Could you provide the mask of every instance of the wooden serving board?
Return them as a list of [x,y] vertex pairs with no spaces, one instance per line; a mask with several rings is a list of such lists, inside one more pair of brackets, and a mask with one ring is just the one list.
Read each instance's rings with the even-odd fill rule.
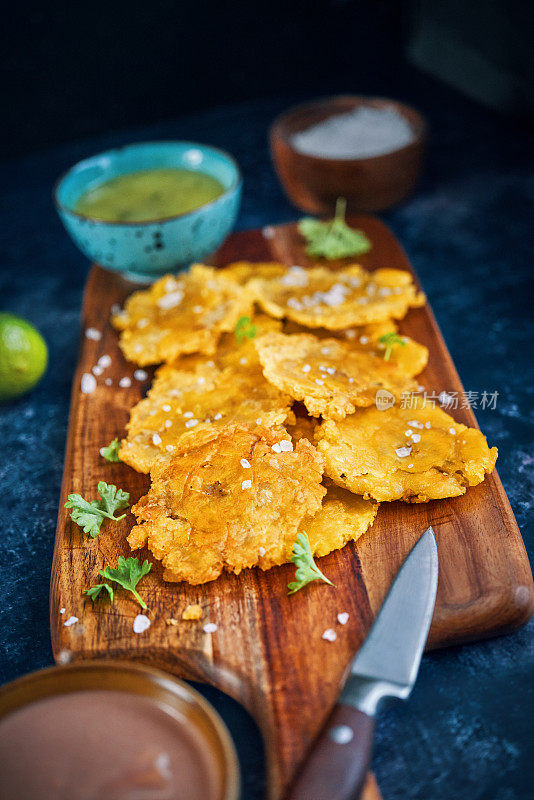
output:
[[[134,368],[124,361],[109,321],[111,305],[122,302],[135,287],[112,273],[93,266],[87,283],[83,308],[83,330],[92,327],[103,333],[100,342],[82,336],[79,363],[75,374],[51,584],[51,623],[53,650],[57,660],[115,657],[151,662],[181,676],[213,684],[243,703],[258,721],[266,739],[270,799],[279,799],[334,703],[348,662],[361,644],[397,570],[420,534],[432,524],[438,541],[440,572],[437,600],[428,646],[438,647],[510,631],[530,618],[534,601],[532,577],[524,546],[507,498],[496,472],[462,497],[416,505],[397,502],[382,505],[373,528],[359,542],[321,559],[320,566],[337,587],[315,584],[288,598],[286,587],[295,572],[292,564],[266,571],[246,570],[238,576],[227,574],[203,586],[163,583],[158,563],[139,586],[149,606],[150,629],[137,636],[131,626],[140,609],[130,595],[118,589],[114,603],[92,603],[82,591],[96,582],[103,564],[116,565],[118,555],[131,552],[125,540],[134,520],[130,513],[120,524],[105,524],[96,541],[86,537],[63,508],[69,491],[96,498],[98,481],[103,479],[128,491],[133,503],[147,491],[149,479],[122,464],[108,464],[99,455],[99,448],[123,433],[130,407],[142,397],[148,384],[133,379]],[[309,264],[294,224],[232,235],[214,260],[219,266],[235,260],[278,260],[289,264]],[[429,365],[419,380],[431,392],[462,392],[462,386],[429,306],[409,312],[400,329],[430,349]],[[404,252],[387,228],[374,217],[362,216],[352,220],[373,242],[372,251],[360,261],[370,269],[381,265],[411,270]],[[79,382],[103,354],[110,354],[113,363],[98,379],[95,393],[83,395]],[[203,623],[181,621],[181,613],[188,603],[200,603],[204,610]],[[451,412],[459,422],[477,425],[471,410],[464,408]],[[332,643],[321,638],[325,629],[334,627],[338,639]],[[335,622],[339,611],[351,614],[345,627]],[[217,623],[216,634],[202,632],[206,621]],[[125,376],[132,377],[131,388],[119,388],[118,380]],[[63,623],[72,614],[80,621],[67,628]],[[169,617],[180,620],[177,626],[166,624]],[[139,555],[153,560],[146,550]]]

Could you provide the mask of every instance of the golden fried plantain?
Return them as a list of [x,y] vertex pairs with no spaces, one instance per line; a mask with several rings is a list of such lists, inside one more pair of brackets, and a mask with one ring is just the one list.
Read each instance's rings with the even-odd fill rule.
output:
[[404,317],[409,308],[424,305],[425,296],[416,289],[411,276],[408,272],[394,269],[378,269],[371,273],[356,264],[343,270],[332,271],[322,267],[305,268],[293,267],[280,277],[273,276],[253,278],[247,284],[261,308],[271,316],[292,320],[306,327],[339,330],[353,326],[383,321],[390,318],[399,319]]
[[333,339],[317,339],[313,334],[287,335],[280,333],[269,333],[254,341],[266,378],[278,388],[295,399],[303,402],[311,415],[338,420],[353,412],[357,406],[369,406],[375,402],[377,390],[386,390],[396,396],[415,388],[415,383],[401,372],[397,364],[373,353],[354,349],[346,343]]
[[360,410],[340,422],[326,421],[318,428],[315,435],[319,451],[325,456],[325,473],[337,484],[355,493],[381,501],[403,500],[411,502],[425,502],[431,499],[452,497],[464,494],[467,488],[478,484],[493,470],[497,456],[497,448],[488,448],[486,438],[479,430],[468,428],[428,401],[415,399],[411,408],[394,407],[381,411],[374,407]]
[[240,317],[251,313],[252,303],[248,291],[230,280],[219,275],[213,268],[195,264],[188,272],[181,276],[175,277],[168,275],[155,282],[149,289],[136,292],[127,299],[124,309],[113,317],[113,325],[121,331],[120,346],[126,358],[140,365],[156,364],[165,361],[169,362],[184,354],[193,353],[214,354],[221,334],[226,331],[232,331]]
[[121,460],[140,472],[147,473],[158,456],[170,456],[177,446],[193,439],[201,429],[214,426],[220,428],[231,422],[242,422],[270,427],[294,419],[291,409],[291,398],[281,392],[264,378],[253,347],[249,355],[255,357],[222,369],[198,365],[197,372],[185,372],[164,364],[156,373],[153,385],[146,398],[142,400],[132,409],[126,437],[121,443],[119,454]]
[[317,449],[306,440],[301,440],[294,448],[285,431],[260,427],[249,429],[243,425],[230,425],[222,429],[211,428],[199,432],[195,445],[184,451],[178,446],[170,459],[157,459],[151,471],[152,484],[149,491],[132,510],[138,521],[127,539],[133,549],[148,545],[154,556],[163,562],[166,580],[184,580],[196,584],[215,579],[225,569],[238,573],[244,568],[256,565],[261,559],[265,565],[280,563],[290,549],[303,519],[318,511],[326,490],[321,484],[323,464]]

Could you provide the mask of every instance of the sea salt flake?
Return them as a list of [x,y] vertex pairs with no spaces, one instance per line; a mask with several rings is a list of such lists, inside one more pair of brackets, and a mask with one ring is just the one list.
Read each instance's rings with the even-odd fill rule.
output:
[[241,481],[243,482],[241,486],[242,490],[250,489],[252,487],[252,483],[250,479],[249,479]]
[[137,323],[137,327],[140,329],[142,329],[149,325],[149,319],[145,318],[141,318]]
[[205,377],[203,376],[199,376],[197,380],[198,385],[204,385],[206,381]]
[[411,437],[413,442],[415,443],[419,443],[421,439],[421,435],[416,433],[413,433]]
[[256,424],[259,425],[263,424],[262,423],[262,418],[257,418],[256,420]]
[[247,363],[247,359],[245,357],[241,357],[239,363],[242,365],[246,365]]
[[455,428],[451,428],[453,427],[449,428],[449,433],[452,435],[456,435],[456,431]]
[[307,286],[309,279],[305,268],[295,265],[293,265],[280,280],[280,283],[285,286],[292,287],[303,287]]
[[121,378],[119,382],[119,386],[123,388],[127,388],[131,387],[131,378],[127,376],[122,378]]
[[216,623],[207,622],[203,627],[204,632],[209,634],[214,633],[217,631],[218,627]]
[[71,616],[63,623],[65,627],[69,627],[75,624],[79,621],[79,618],[75,616]]
[[332,375],[334,375],[336,371],[337,370],[333,367],[327,367],[326,370],[327,374]]
[[182,301],[184,294],[183,290],[179,289],[178,290],[170,292],[164,295],[158,299],[157,304],[161,309],[165,310],[169,310],[179,305]]
[[258,551],[259,556],[262,557],[266,554],[266,550],[264,547],[260,547]]
[[262,232],[265,239],[271,239],[273,238],[275,234],[274,230],[272,226],[267,226],[263,228]]
[[184,411],[183,417],[187,419],[191,418],[194,416],[193,412],[189,411],[185,412]]
[[425,421],[425,427],[426,429],[430,429],[431,428],[431,424],[428,420],[426,423]]
[[85,394],[89,394],[95,391],[97,385],[96,380],[93,374],[87,373],[83,373],[81,380],[81,392]]
[[282,452],[280,443],[274,443],[271,448],[274,452],[279,453],[281,453]]
[[63,615],[63,613],[64,615],[66,610],[64,607],[60,609],[59,613]]
[[329,355],[330,353],[330,348],[328,347],[322,347],[321,349],[321,353],[324,355]]
[[280,448],[281,452],[292,452],[293,450],[293,443],[289,440],[282,440],[280,443]]
[[166,419],[168,420],[165,420],[164,425],[165,428],[170,428],[172,424],[172,421],[170,419]]
[[221,419],[223,415],[221,414],[223,413],[219,412],[215,414],[213,418],[217,421]]
[[98,376],[102,374],[103,370],[102,366],[101,368],[98,364],[92,367],[92,371],[95,376]]
[[322,635],[322,639],[326,640],[330,642],[334,642],[337,638],[337,634],[334,630],[330,628],[325,630]]
[[311,365],[307,364],[305,364],[302,368],[302,372],[307,373],[309,373],[311,369]]
[[198,420],[196,419],[190,419],[186,421],[185,426],[186,428],[190,428],[195,426],[198,424]]
[[423,423],[416,421],[410,421],[409,420],[408,425],[414,428],[422,429],[424,427],[423,424]]
[[135,634],[140,634],[146,631],[151,625],[151,621],[145,614],[140,614],[135,617],[133,624],[133,630]]
[[248,469],[252,468],[250,463],[247,459],[243,458],[240,460],[240,464],[243,468]]
[[324,381],[322,379],[318,378],[316,378],[315,381],[316,384],[320,385],[324,385]]
[[404,435],[407,437],[410,437],[412,434],[413,432],[410,428],[406,430]]
[[347,612],[340,612],[342,613],[338,613],[337,618],[338,622],[342,625],[345,625],[348,621],[349,617],[349,613]]
[[141,369],[136,369],[134,373],[134,378],[138,381],[143,381],[147,380],[148,376],[148,374],[145,370]]
[[105,383],[107,386],[111,386],[112,384],[112,380],[111,378],[107,378],[105,379]]
[[173,452],[174,449],[174,445],[170,444],[168,444],[165,449],[166,449],[167,452]]
[[166,412],[167,413],[171,411],[171,407],[169,404],[166,404],[162,405],[162,411]]
[[408,457],[411,453],[411,446],[404,446],[395,449],[396,455],[400,458]]
[[101,340],[102,336],[102,333],[94,327],[90,327],[85,330],[85,334],[86,338],[91,339],[89,340],[97,341]]
[[157,446],[158,445],[162,443],[162,441],[161,437],[158,433],[154,433],[152,437],[152,440],[153,444]]

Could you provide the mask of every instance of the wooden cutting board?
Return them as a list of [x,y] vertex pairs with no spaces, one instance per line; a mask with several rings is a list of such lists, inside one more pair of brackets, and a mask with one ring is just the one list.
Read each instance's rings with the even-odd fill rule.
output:
[[[139,608],[131,596],[118,589],[115,602],[94,604],[81,593],[98,581],[98,571],[105,564],[116,565],[119,554],[130,554],[125,539],[134,521],[131,513],[121,523],[106,525],[96,540],[89,539],[69,518],[63,506],[69,491],[96,498],[99,479],[128,490],[133,503],[146,492],[149,479],[122,464],[108,464],[99,455],[99,448],[123,433],[130,407],[142,397],[149,384],[133,378],[134,368],[124,361],[109,321],[111,305],[122,302],[135,287],[112,273],[93,266],[86,288],[83,309],[83,330],[92,327],[103,333],[99,342],[82,336],[73,390],[51,584],[51,625],[53,649],[57,660],[114,657],[151,662],[185,678],[210,682],[243,703],[258,721],[266,740],[270,800],[278,800],[333,706],[347,663],[361,644],[397,570],[420,534],[431,524],[436,532],[440,563],[439,588],[428,646],[438,647],[511,631],[531,617],[534,599],[532,577],[524,546],[507,498],[496,472],[462,497],[416,505],[397,502],[382,505],[372,530],[359,541],[320,560],[320,566],[337,587],[316,584],[288,598],[286,587],[294,572],[292,564],[266,571],[246,570],[238,576],[227,574],[203,586],[163,583],[158,563],[139,586],[149,606],[150,629],[138,636],[131,627]],[[214,260],[219,266],[235,260],[278,260],[290,264],[309,264],[294,224],[232,235]],[[430,349],[429,365],[419,380],[430,392],[462,392],[462,386],[429,306],[410,311],[400,329]],[[370,269],[381,266],[411,269],[403,250],[386,227],[374,217],[363,216],[352,219],[373,241],[373,249],[360,262]],[[95,393],[80,393],[80,380],[104,353],[111,356],[112,364],[98,379]],[[188,603],[200,603],[204,610],[203,623],[181,621],[181,613]],[[461,408],[452,412],[457,421],[476,426],[471,409]],[[331,643],[320,638],[327,627],[336,629],[338,639]],[[336,620],[338,612],[349,612],[349,622],[341,627]],[[216,633],[203,633],[204,622],[216,622]],[[80,621],[67,628],[63,622],[73,614]],[[130,376],[131,387],[120,388],[117,381]],[[179,619],[177,626],[166,623],[169,618]]]

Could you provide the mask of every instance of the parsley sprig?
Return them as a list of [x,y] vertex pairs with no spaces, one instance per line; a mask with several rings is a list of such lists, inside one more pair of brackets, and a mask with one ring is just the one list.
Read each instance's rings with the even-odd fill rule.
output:
[[98,534],[103,521],[107,518],[116,521],[123,519],[125,514],[117,517],[113,515],[115,511],[127,508],[129,504],[129,493],[125,492],[113,485],[100,481],[98,487],[99,499],[87,501],[80,494],[74,493],[70,494],[64,508],[71,509],[70,518],[82,528],[84,532],[95,538]]
[[112,602],[114,598],[114,594],[112,586],[107,583],[100,583],[84,591],[95,603],[97,598],[102,592],[107,593],[110,602]]
[[404,347],[406,343],[404,339],[400,335],[395,332],[389,332],[379,337],[379,342],[385,346],[384,360],[389,361],[392,351],[394,345],[399,345]]
[[99,572],[101,576],[115,582],[133,594],[143,609],[148,607],[136,590],[137,583],[151,570],[152,564],[146,560],[140,565],[138,558],[119,556],[117,569],[107,566]]
[[251,318],[248,316],[243,316],[238,319],[235,329],[235,334],[238,342],[241,343],[243,342],[245,338],[254,338],[257,332],[256,326],[251,322]]
[[120,462],[119,454],[119,450],[120,444],[118,438],[114,438],[109,445],[100,448],[100,455],[105,459],[110,462]]
[[362,231],[351,228],[345,221],[346,201],[343,197],[337,199],[334,219],[327,221],[322,221],[307,217],[303,218],[298,225],[298,230],[307,242],[306,251],[308,255],[325,258],[329,260],[362,255],[371,250],[372,244]]
[[312,554],[308,537],[306,533],[301,532],[297,534],[297,539],[293,545],[293,555],[291,560],[297,567],[295,575],[296,580],[289,583],[288,586],[289,594],[293,594],[311,582],[317,580],[321,580],[330,585],[334,585],[319,569],[315,563]]

